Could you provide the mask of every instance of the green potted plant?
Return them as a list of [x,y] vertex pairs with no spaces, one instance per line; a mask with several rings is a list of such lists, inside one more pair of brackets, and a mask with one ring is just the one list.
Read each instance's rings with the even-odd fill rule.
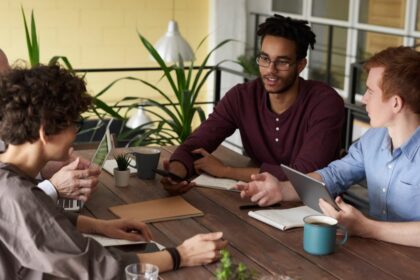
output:
[[115,181],[115,185],[118,187],[124,187],[128,186],[130,176],[130,172],[129,167],[131,160],[130,154],[128,153],[120,153],[122,154],[118,154],[114,155],[114,158],[117,164],[117,167],[113,170]]
[[249,269],[242,263],[237,264],[232,262],[230,254],[225,248],[221,252],[221,257],[219,266],[216,272],[216,280],[250,280],[257,279],[255,273]]
[[[196,104],[199,93],[210,75],[223,61],[210,68],[206,65],[212,53],[227,43],[234,40],[229,39],[221,42],[208,53],[200,65],[196,69],[193,61],[189,66],[185,65],[181,57],[177,64],[167,65],[163,59],[152,45],[145,37],[138,33],[139,38],[141,42],[151,56],[158,64],[162,70],[163,74],[159,82],[166,81],[170,87],[170,92],[165,92],[161,89],[157,85],[145,80],[131,76],[119,78],[108,85],[105,89],[106,91],[116,83],[123,80],[129,80],[141,82],[154,90],[157,94],[157,98],[142,98],[144,110],[154,117],[154,120],[126,133],[118,136],[127,139],[131,139],[131,144],[135,146],[154,145],[164,146],[165,145],[176,145],[183,142],[193,131],[192,122],[197,115],[202,122],[205,118],[205,114],[202,108]],[[132,108],[137,108],[138,104],[132,104]],[[165,102],[157,101],[160,96]],[[197,49],[203,44],[205,38],[199,45]]]
[[[25,31],[25,35],[30,65],[34,67],[40,64],[40,52],[38,36],[35,18],[33,10],[31,13],[30,22],[30,27],[28,24],[25,13],[23,7],[21,7]],[[115,110],[112,106],[110,106],[99,98],[106,92],[108,88],[106,88],[93,96],[93,102],[94,106],[88,111],[93,114],[100,120],[111,117],[119,120],[123,120],[124,118],[119,112],[119,110]],[[73,71],[72,65],[66,56],[54,56],[49,60],[48,65],[53,65],[61,62],[68,70]],[[134,98],[128,98],[129,101]],[[120,101],[126,101],[124,98],[123,100]]]
[[[131,145],[157,145],[161,146],[166,145],[175,145],[181,143],[190,135],[193,130],[192,126],[193,120],[197,115],[202,122],[205,118],[205,114],[202,108],[196,104],[198,95],[210,75],[223,61],[210,68],[207,67],[207,63],[212,53],[216,50],[232,40],[225,40],[220,43],[208,53],[202,63],[195,69],[193,61],[189,66],[185,66],[182,58],[178,64],[171,65],[167,65],[150,42],[138,32],[138,35],[141,42],[163,71],[163,75],[161,80],[166,80],[170,86],[172,92],[165,92],[149,81],[134,77],[122,77],[112,82],[99,92],[93,96],[94,101],[94,105],[90,112],[94,114],[101,120],[109,116],[119,120],[125,120],[127,113],[132,109],[137,108],[141,99],[148,105],[143,109],[154,116],[154,120],[139,127],[131,131],[118,135],[118,140],[130,140]],[[142,98],[128,96],[123,98],[112,106],[108,105],[100,99],[114,84],[123,80],[132,80],[140,82],[152,88],[165,101],[161,103],[155,98],[142,99]],[[39,46],[35,23],[34,14],[31,15],[31,25],[29,30],[24,12],[22,7],[22,12],[25,26],[26,38],[30,60],[32,66],[39,64]],[[68,69],[72,70],[72,67],[67,58],[62,56],[56,56],[51,59],[49,63],[56,63],[61,60]],[[128,102],[132,102],[124,116],[121,115],[119,105]],[[203,44],[205,38],[199,45],[197,49]],[[80,133],[87,133],[90,131],[83,131]],[[95,126],[93,130],[99,127]]]

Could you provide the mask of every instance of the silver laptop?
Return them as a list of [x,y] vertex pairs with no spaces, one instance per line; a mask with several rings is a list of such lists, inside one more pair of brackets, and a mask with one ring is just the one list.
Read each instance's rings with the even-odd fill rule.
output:
[[[110,124],[111,126],[112,118],[108,124],[103,137],[100,142],[98,147],[95,152],[92,158],[91,163],[95,164],[101,168],[102,168],[106,160],[113,149],[114,149],[113,140],[109,130]],[[67,211],[72,211],[79,212],[83,207],[83,203],[81,200],[62,198],[63,199],[58,199],[57,204],[63,208]]]
[[281,164],[282,169],[298,194],[302,202],[313,209],[322,213],[322,211],[319,206],[319,199],[322,198],[333,206],[336,210],[340,210],[340,209],[335,202],[324,183],[306,175],[306,174],[300,172],[285,165]]

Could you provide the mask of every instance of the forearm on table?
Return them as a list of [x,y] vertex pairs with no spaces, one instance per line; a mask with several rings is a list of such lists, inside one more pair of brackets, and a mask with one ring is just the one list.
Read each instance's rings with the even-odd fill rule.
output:
[[158,266],[159,268],[159,272],[163,272],[172,270],[173,268],[172,258],[168,251],[164,250],[162,251],[150,253],[137,254],[138,257],[140,261],[140,263],[150,263]]
[[79,232],[84,233],[100,233],[101,231],[101,227],[103,223],[103,220],[81,215],[79,215],[77,219],[77,223],[76,226]]
[[420,247],[420,222],[417,221],[413,222],[385,222],[368,219],[365,228],[367,229],[365,233],[360,236],[374,239],[402,245]]

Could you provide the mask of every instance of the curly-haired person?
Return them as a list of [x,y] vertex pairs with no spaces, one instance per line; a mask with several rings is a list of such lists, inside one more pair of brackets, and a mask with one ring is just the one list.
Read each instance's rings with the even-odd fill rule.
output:
[[[47,277],[73,279],[122,279],[124,265],[137,262],[145,262],[157,264],[162,272],[174,268],[173,259],[174,251],[163,251],[146,254],[124,253],[110,249],[106,249],[94,240],[84,237],[81,233],[95,233],[114,238],[134,240],[150,240],[151,234],[145,224],[139,221],[126,219],[102,220],[74,214],[64,213],[57,208],[55,204],[42,190],[37,187],[34,178],[48,161],[55,160],[59,161],[67,158],[69,148],[75,138],[80,115],[91,106],[92,98],[87,94],[84,81],[68,71],[56,66],[40,66],[30,69],[12,69],[0,79],[0,136],[9,146],[0,156],[0,279],[43,279]],[[180,266],[189,266],[208,263],[220,257],[218,251],[226,245],[226,241],[220,241],[222,232],[198,235],[185,241],[176,248],[181,258]]]
[[[98,182],[98,177],[100,174],[100,169],[96,166],[90,163],[90,161],[82,157],[77,157],[72,154],[73,149],[72,148],[68,151],[69,155],[64,161],[53,161],[48,163],[41,171],[37,178],[45,180],[38,183],[38,187],[42,189],[53,201],[57,201],[58,198],[67,198],[78,199],[84,201],[88,200],[89,198],[96,189]],[[0,49],[0,76],[5,74],[11,70],[7,57],[4,52]],[[0,153],[7,149],[0,137],[0,139]],[[7,134],[8,130],[3,132]]]

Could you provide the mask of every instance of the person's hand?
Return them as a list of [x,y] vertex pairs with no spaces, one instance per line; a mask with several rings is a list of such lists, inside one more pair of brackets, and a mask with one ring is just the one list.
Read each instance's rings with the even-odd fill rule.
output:
[[202,148],[198,148],[200,149],[193,150],[192,153],[201,155],[202,157],[194,162],[194,168],[197,174],[204,172],[216,177],[226,177],[227,167],[218,159],[209,153],[204,149]]
[[331,217],[335,218],[339,224],[343,225],[347,230],[349,235],[355,235],[363,237],[367,234],[368,226],[368,219],[358,210],[352,206],[344,202],[341,197],[336,197],[335,201],[341,210],[337,211],[334,207],[324,200],[322,199],[319,200],[319,205],[324,214]]
[[221,240],[223,233],[221,232],[212,232],[214,233],[203,234],[199,234],[192,237],[186,240],[180,245],[177,248],[181,256],[181,267],[190,266],[202,265],[210,263],[215,261],[220,258],[220,250],[224,248],[228,243],[226,240]]
[[[185,193],[195,186],[195,184],[187,180],[184,180],[179,182],[175,181],[169,177],[162,177],[161,182],[165,189],[172,195],[182,194]],[[163,164],[164,169],[168,171],[170,170],[170,164],[168,161],[164,161]],[[179,175],[176,171],[170,171],[174,173],[174,174]],[[179,176],[182,177],[184,176]]]
[[277,203],[283,199],[281,188],[281,183],[277,179],[277,178],[266,172],[263,173],[251,175],[252,182],[246,183],[241,183],[236,185],[235,188],[240,191],[241,198],[249,198],[253,202],[257,202],[259,206],[268,206]]
[[140,221],[132,219],[115,219],[113,220],[99,220],[96,226],[95,232],[103,235],[109,237],[117,239],[124,239],[134,241],[149,241],[152,239],[152,235],[146,224]]
[[[74,150],[72,146],[68,151],[68,155],[67,159],[60,161],[50,161],[43,167],[41,171],[41,175],[43,179],[49,179],[64,166],[75,160],[77,158],[73,153]],[[86,163],[84,162],[90,163],[89,161],[81,158],[81,162]]]
[[54,185],[60,197],[78,199],[83,201],[87,201],[92,193],[96,190],[96,187],[98,183],[98,177],[101,171],[97,166],[93,165],[89,166],[91,164],[87,161],[77,157],[74,161],[63,167],[50,178],[50,182]]

